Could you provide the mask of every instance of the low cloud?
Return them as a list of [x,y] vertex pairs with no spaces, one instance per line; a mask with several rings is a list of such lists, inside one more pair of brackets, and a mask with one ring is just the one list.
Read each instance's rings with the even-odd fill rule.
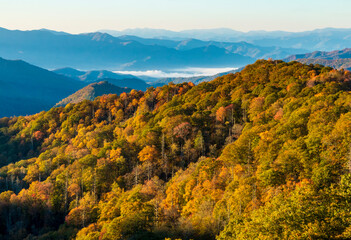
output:
[[134,71],[115,71],[113,72],[124,74],[130,74],[136,76],[145,76],[157,78],[167,78],[184,77],[205,76],[209,76],[214,75],[218,73],[227,72],[233,70],[235,70],[235,68],[187,68],[183,69],[176,69],[172,71],[167,71],[167,72],[159,70]]

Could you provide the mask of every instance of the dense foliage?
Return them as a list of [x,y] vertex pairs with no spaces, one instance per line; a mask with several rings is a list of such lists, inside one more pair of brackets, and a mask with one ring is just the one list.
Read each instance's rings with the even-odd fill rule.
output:
[[345,239],[351,238],[351,147],[351,115],[350,72],[335,70],[318,65],[304,65],[298,62],[266,61],[260,60],[238,73],[230,74],[196,86],[191,83],[171,84],[144,92],[134,90],[127,94],[102,96],[96,99],[53,109],[29,117],[4,118],[0,120],[0,158],[2,167],[0,171],[0,236],[16,239],[216,239]]

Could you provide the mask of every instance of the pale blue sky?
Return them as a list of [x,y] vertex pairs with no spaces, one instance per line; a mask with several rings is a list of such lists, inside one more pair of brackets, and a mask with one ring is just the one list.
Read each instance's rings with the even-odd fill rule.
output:
[[33,29],[46,28],[74,33],[94,31],[102,29],[122,30],[128,28],[160,28],[173,30],[219,28],[223,27],[242,31],[259,30],[277,30],[298,31],[329,27],[351,28],[351,0],[345,0],[223,0],[112,0],[0,0],[0,27],[12,29]]

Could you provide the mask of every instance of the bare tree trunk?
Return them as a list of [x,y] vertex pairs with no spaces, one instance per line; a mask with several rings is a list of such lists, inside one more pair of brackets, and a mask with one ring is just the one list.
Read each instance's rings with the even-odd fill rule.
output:
[[112,119],[112,117],[110,109],[108,111],[108,122],[111,123]]
[[347,156],[347,161],[348,159],[347,164],[347,169],[351,174],[351,144],[350,147],[348,148],[350,148],[349,152]]
[[85,210],[86,212],[85,207],[83,207],[82,214],[82,223],[83,229],[85,226]]
[[94,174],[93,189],[93,193],[94,203],[96,203],[96,169],[94,170]]
[[165,140],[164,133],[162,133],[162,139],[161,143],[162,151],[162,158],[164,161],[165,151]]
[[66,170],[65,184],[64,195],[64,199],[65,203],[64,204],[65,212],[67,212],[68,206],[68,171]]
[[150,163],[148,161],[148,182],[150,179]]
[[171,176],[172,174],[172,180],[174,176],[174,164],[172,162],[172,171]]
[[139,184],[138,183],[138,163],[136,166],[135,180],[135,185]]
[[157,199],[156,198],[155,207],[154,205],[155,215],[155,226],[158,227],[158,206],[159,204]]

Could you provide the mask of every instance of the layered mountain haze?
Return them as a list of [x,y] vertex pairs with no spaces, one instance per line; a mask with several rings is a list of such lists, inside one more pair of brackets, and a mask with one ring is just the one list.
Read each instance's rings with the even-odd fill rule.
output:
[[117,38],[105,33],[91,33],[74,35],[58,33],[45,30],[22,31],[14,30],[14,31],[0,28],[0,56],[10,59],[22,59],[39,66],[51,69],[62,68],[68,66],[79,69],[95,69],[122,70],[175,69],[173,68],[195,67],[240,67],[252,62],[256,59],[249,57],[234,53],[213,45],[194,48],[182,51],[176,49],[158,45],[146,45],[136,41]]
[[288,61],[305,58],[312,59],[323,59],[330,60],[343,59],[347,59],[351,58],[351,48],[345,48],[347,49],[333,51],[329,52],[317,51],[310,53],[294,55],[287,58],[285,59]]
[[145,81],[134,76],[129,74],[125,74],[115,73],[110,71],[104,70],[85,71],[81,71],[71,68],[64,68],[58,69],[53,71],[53,72],[87,83],[97,82],[98,81],[105,80],[119,87],[125,88],[125,87],[133,89],[145,91],[149,86]]
[[[8,69],[2,68],[3,76],[1,80],[4,84],[0,96],[2,100],[10,103],[1,107],[2,116],[8,116],[22,114],[32,114],[49,108],[64,98],[90,83],[106,80],[115,86],[145,91],[150,86],[162,86],[170,82],[179,83],[190,81],[196,84],[205,81],[209,81],[226,73],[202,75],[190,77],[150,77],[141,77],[149,80],[149,83],[131,74],[124,74],[115,72],[133,72],[128,70],[136,69],[136,72],[165,71],[165,75],[176,70],[181,74],[181,68],[187,69],[191,66],[198,66],[204,68],[217,66],[234,68],[250,62],[257,58],[266,58],[271,57],[280,58],[288,56],[285,61],[296,60],[305,63],[311,63],[320,64],[337,68],[351,69],[350,49],[328,52],[317,51],[307,54],[300,54],[307,50],[278,47],[264,47],[244,42],[235,42],[203,41],[192,38],[181,40],[149,39],[126,35],[117,37],[102,33],[91,33],[75,35],[63,32],[58,32],[45,29],[30,31],[12,31],[0,28],[0,54],[13,58],[31,59],[35,62],[49,66],[71,65],[72,66],[96,69],[100,65],[115,71],[101,70],[91,70],[85,71],[77,70],[71,67],[54,70],[50,77],[47,70],[37,71],[32,70],[30,74],[21,74],[26,68],[21,65]],[[317,35],[323,39],[328,36],[327,32],[336,32],[340,34],[347,34],[348,30],[325,29],[305,33],[293,34],[282,32],[276,32],[270,36],[276,38],[284,36],[297,44],[303,36],[308,36],[314,39]],[[268,35],[264,32],[245,34],[249,36],[263,39]],[[8,80],[10,76],[20,82],[18,89]],[[343,44],[347,42],[348,37],[344,36],[337,44]],[[34,81],[22,81],[27,78],[41,80],[40,85]],[[292,40],[291,36],[300,36]],[[57,82],[61,77],[62,83]],[[38,70],[40,68],[30,65]],[[42,75],[44,71],[46,75]]]
[[[242,33],[230,30],[190,30],[182,32],[186,37],[164,39],[156,34],[153,39],[126,35],[115,37],[106,33],[99,32],[80,34],[72,34],[44,29],[28,31],[8,30],[0,27],[0,56],[10,59],[22,59],[42,67],[52,69],[63,68],[67,66],[78,69],[102,69],[114,71],[131,70],[143,71],[152,69],[169,70],[191,67],[242,67],[259,59],[266,58],[282,59],[292,55],[300,54],[316,50],[331,50],[348,47],[351,43],[351,29],[325,29],[299,33],[279,32],[263,32],[265,31]],[[201,32],[208,36],[217,36],[209,39],[201,38]],[[122,32],[137,35],[142,35],[137,30],[130,32]],[[218,36],[229,36],[222,38]]]
[[347,49],[333,51],[329,52],[315,51],[315,52],[303,54],[293,55],[283,60],[288,61],[293,61],[293,60],[308,64],[319,64],[331,67],[338,69],[342,69],[340,68],[351,70],[351,49],[349,48],[345,48]]
[[270,36],[270,33],[268,31],[262,38],[256,38],[249,42],[263,46],[277,46],[284,47],[301,48],[308,49],[311,51],[332,51],[338,49],[342,49],[350,47],[351,43],[351,29],[324,28],[326,29],[318,29],[311,31],[291,33],[284,33],[277,36]]
[[148,38],[171,39],[176,39],[197,38],[203,40],[212,40],[215,38],[220,38],[222,39],[229,36],[234,37],[238,36],[242,34],[242,32],[226,28],[214,29],[198,29],[178,31],[167,30],[163,29],[143,28],[136,28],[132,29],[126,29],[121,31],[113,30],[100,30],[101,32],[105,32],[110,34],[114,36],[132,35],[144,38]]
[[239,42],[229,42],[207,41],[203,41],[192,38],[185,39],[180,41],[163,39],[143,38],[127,35],[118,37],[121,39],[137,41],[144,44],[149,45],[158,45],[176,49],[179,50],[189,50],[194,48],[198,48],[210,46],[214,46],[225,49],[229,52],[238,54],[256,59],[269,58],[273,58],[277,59],[284,58],[289,55],[294,54],[300,53],[304,53],[308,50],[301,49],[289,48],[273,47],[275,46],[263,47],[258,45],[254,45],[243,41]]
[[22,61],[11,61],[0,58],[0,99],[3,104],[0,105],[0,117],[16,115],[24,115],[33,114],[44,110],[48,110],[52,107],[59,101],[86,85],[83,83],[35,66]]
[[[19,60],[7,60],[0,58],[0,83],[2,87],[0,89],[0,100],[6,103],[0,106],[0,117],[7,117],[15,115],[28,115],[37,113],[41,111],[49,109],[59,102],[59,106],[72,102],[78,102],[84,99],[88,99],[92,100],[96,97],[104,94],[113,93],[118,94],[125,91],[129,92],[132,89],[145,91],[149,86],[162,86],[172,82],[178,83],[180,82],[191,81],[197,84],[203,81],[209,81],[218,76],[226,74],[224,72],[214,76],[209,76],[173,78],[162,78],[156,81],[152,78],[153,82],[147,84],[144,80],[129,74],[122,74],[104,70],[92,71],[82,71],[71,68],[65,68],[49,71],[44,69]],[[110,83],[100,84],[93,84],[75,94],[72,94],[89,84],[101,81],[107,81]],[[107,89],[111,86],[110,93]],[[100,88],[95,91],[98,86]],[[103,87],[104,91],[100,91]]]
[[144,81],[140,79],[136,78],[117,79],[111,78],[106,78],[102,80],[104,80],[109,82],[119,87],[124,88],[128,88],[137,90],[146,91],[148,87],[152,86],[148,84]]
[[276,31],[256,31],[242,32],[231,29],[224,28],[220,29],[198,29],[179,31],[180,32],[157,29],[127,29],[123,31],[101,30],[115,36],[132,35],[145,38],[158,38],[170,40],[183,40],[193,38],[205,41],[234,42],[239,42],[243,41],[249,43],[261,46],[278,46],[282,48],[297,49],[307,49],[310,51],[320,50],[321,51],[330,51],[350,47],[351,43],[351,29],[331,28],[318,29],[311,31],[296,32]]
[[64,68],[53,70],[53,72],[78,80],[89,83],[92,82],[102,79],[106,78],[121,79],[132,78],[136,78],[132,75],[115,73],[110,71],[105,70],[101,70],[83,71],[71,68],[65,67],[67,68]]
[[257,38],[262,38],[270,36],[278,37],[285,36],[290,34],[289,32],[279,31],[255,31],[243,32],[227,28],[200,29],[193,29],[177,31],[166,30],[164,29],[140,28],[136,28],[134,29],[127,29],[119,31],[115,30],[100,30],[100,32],[104,32],[117,37],[127,35],[131,35],[143,38],[156,38],[168,40],[182,40],[190,38],[194,38],[205,41],[223,41],[234,42],[243,41],[244,38],[249,40]]

